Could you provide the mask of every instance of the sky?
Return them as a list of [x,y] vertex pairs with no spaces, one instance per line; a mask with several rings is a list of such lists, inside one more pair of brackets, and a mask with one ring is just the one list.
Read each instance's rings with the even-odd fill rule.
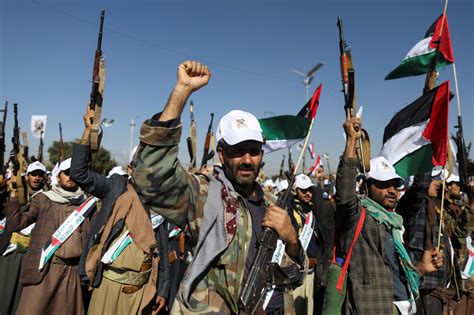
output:
[[[7,150],[11,149],[12,103],[18,103],[20,128],[29,132],[32,115],[48,115],[45,137],[45,148],[59,139],[58,122],[62,123],[65,142],[81,137],[83,126],[82,116],[89,98],[94,54],[96,49],[100,10],[106,9],[102,47],[107,67],[102,117],[116,120],[112,126],[104,129],[103,145],[117,161],[124,164],[128,162],[130,143],[137,144],[140,124],[163,108],[176,81],[176,69],[183,60],[196,60],[208,65],[213,75],[208,85],[192,95],[198,131],[198,162],[202,155],[204,139],[211,113],[215,113],[214,130],[223,115],[234,108],[249,111],[259,118],[296,113],[306,103],[305,88],[291,68],[305,73],[320,61],[325,65],[317,72],[310,88],[311,92],[322,82],[323,87],[319,108],[310,140],[314,145],[316,154],[328,153],[332,172],[337,167],[338,159],[344,148],[343,128],[344,116],[340,77],[337,17],[342,15],[346,40],[352,49],[355,72],[357,106],[363,106],[363,126],[370,133],[372,156],[378,155],[382,144],[383,130],[395,113],[421,95],[425,78],[421,76],[385,81],[384,77],[397,65],[413,45],[422,39],[427,29],[443,11],[444,1],[425,0],[309,1],[274,0],[267,1],[106,1],[0,0],[0,105],[7,101],[10,105],[7,126]],[[450,0],[447,11],[458,77],[460,102],[466,143],[473,141],[474,35],[472,25],[474,6],[473,0]],[[187,105],[182,114],[183,134],[179,156],[185,165],[190,161],[184,139],[189,133],[189,110]],[[284,152],[280,151],[265,155],[265,172],[270,175],[278,172]],[[449,131],[454,134],[457,121],[457,102],[454,98],[450,105]],[[454,92],[453,66],[449,66],[440,71],[439,83],[449,79]],[[36,154],[39,142],[29,134],[30,154]],[[137,124],[132,133],[130,126],[132,119]],[[300,151],[293,149],[294,159]],[[307,165],[313,163],[307,154]]]

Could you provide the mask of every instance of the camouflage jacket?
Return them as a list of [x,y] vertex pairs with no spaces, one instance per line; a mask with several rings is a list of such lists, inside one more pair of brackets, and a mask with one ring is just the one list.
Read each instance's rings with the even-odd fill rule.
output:
[[[194,258],[185,275],[172,310],[173,314],[231,314],[236,313],[236,305],[240,291],[252,232],[252,222],[249,211],[242,196],[235,191],[222,173],[218,179],[188,173],[178,160],[178,145],[181,134],[181,125],[174,127],[153,126],[153,120],[147,120],[141,128],[141,141],[136,160],[137,164],[134,175],[137,191],[144,205],[151,210],[161,214],[182,227],[187,223],[192,237],[197,243],[194,249]],[[216,190],[222,189],[222,184],[227,188],[229,194],[235,202],[235,222],[233,235],[229,236],[228,230],[232,232],[226,212],[228,205],[215,195]],[[285,292],[285,313],[292,313],[291,295]],[[293,263],[287,255],[282,265]],[[307,260],[305,256],[303,265],[300,269],[307,269]]]

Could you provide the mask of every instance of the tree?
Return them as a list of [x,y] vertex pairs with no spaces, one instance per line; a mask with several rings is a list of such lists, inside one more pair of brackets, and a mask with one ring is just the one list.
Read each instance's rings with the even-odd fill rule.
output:
[[[111,155],[109,151],[102,147],[100,147],[98,152],[92,154],[92,169],[99,174],[106,175],[108,171],[112,168],[117,165],[117,162],[111,158]],[[52,165],[59,161],[60,143],[59,141],[54,141],[48,149],[49,159]],[[72,142],[64,142],[64,158],[67,159],[72,156]]]

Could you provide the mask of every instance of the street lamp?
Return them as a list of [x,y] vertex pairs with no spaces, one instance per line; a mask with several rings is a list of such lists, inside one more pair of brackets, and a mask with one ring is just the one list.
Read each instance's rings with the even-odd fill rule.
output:
[[301,76],[301,81],[305,87],[306,89],[306,100],[310,99],[309,98],[309,88],[311,83],[314,78],[315,74],[323,65],[324,64],[320,62],[317,64],[310,70],[305,74],[299,71],[292,69],[290,70],[296,73]]

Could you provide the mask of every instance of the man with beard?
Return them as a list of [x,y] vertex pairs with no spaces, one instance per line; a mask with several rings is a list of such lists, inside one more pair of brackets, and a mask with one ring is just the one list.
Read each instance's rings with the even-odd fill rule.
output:
[[[441,252],[439,259],[445,263],[435,272],[425,275],[420,288],[420,298],[417,302],[417,314],[439,314],[448,313],[450,299],[458,301],[462,282],[459,267],[456,262],[458,252],[465,243],[461,244],[458,240],[465,240],[467,233],[467,213],[455,203],[461,199],[461,193],[458,176],[452,175],[446,179],[442,234],[440,241]],[[428,175],[415,177],[414,181],[429,186],[424,206],[421,210],[408,216],[406,223],[406,232],[411,259],[415,263],[419,261],[424,253],[437,247],[439,233],[442,186],[442,171],[433,171],[431,181]]]
[[346,146],[338,167],[336,182],[336,200],[337,208],[336,217],[340,242],[337,257],[346,258],[361,215],[364,220],[361,232],[354,245],[347,276],[347,290],[344,313],[349,314],[407,314],[414,311],[414,299],[418,298],[419,279],[421,275],[439,269],[439,253],[426,251],[416,266],[411,261],[402,241],[401,234],[404,219],[397,213],[401,210],[415,212],[422,206],[427,189],[414,186],[405,194],[403,199],[398,202],[399,190],[402,180],[390,163],[384,157],[376,157],[370,161],[370,171],[367,175],[367,197],[358,197],[355,189],[357,170],[360,164],[355,148],[361,133],[361,120],[347,114],[344,130],[346,135]]
[[[138,192],[144,205],[154,211],[159,212],[180,226],[188,224],[192,239],[197,243],[194,249],[194,258],[187,270],[171,312],[218,314],[234,314],[239,312],[237,301],[257,251],[257,240],[264,227],[273,228],[286,246],[286,253],[281,265],[297,264],[296,268],[303,270],[307,260],[287,211],[271,204],[274,200],[269,199],[255,180],[261,166],[263,154],[262,147],[264,141],[258,120],[250,113],[234,110],[222,117],[217,128],[218,154],[222,167],[215,167],[213,173],[206,176],[188,173],[178,160],[178,145],[181,135],[180,115],[190,94],[207,84],[211,76],[207,67],[197,62],[187,61],[178,66],[178,80],[162,113],[157,114],[142,125],[135,177]],[[266,309],[267,313],[282,314],[293,307],[288,293],[276,290]],[[264,312],[260,306],[258,312]]]
[[79,278],[76,272],[78,262],[86,240],[89,228],[89,218],[85,219],[60,246],[54,253],[53,257],[47,262],[43,269],[39,270],[40,261],[43,247],[50,241],[53,234],[66,219],[74,211],[86,200],[86,196],[71,179],[69,173],[71,158],[62,162],[59,167],[58,184],[53,186],[50,191],[40,193],[35,196],[26,212],[22,212],[18,200],[16,190],[10,186],[10,195],[5,207],[5,211],[7,219],[7,230],[12,232],[21,230],[31,224],[36,222],[36,226],[32,233],[29,248],[23,260],[20,278],[23,288],[18,308],[17,314],[81,314],[85,312]]

